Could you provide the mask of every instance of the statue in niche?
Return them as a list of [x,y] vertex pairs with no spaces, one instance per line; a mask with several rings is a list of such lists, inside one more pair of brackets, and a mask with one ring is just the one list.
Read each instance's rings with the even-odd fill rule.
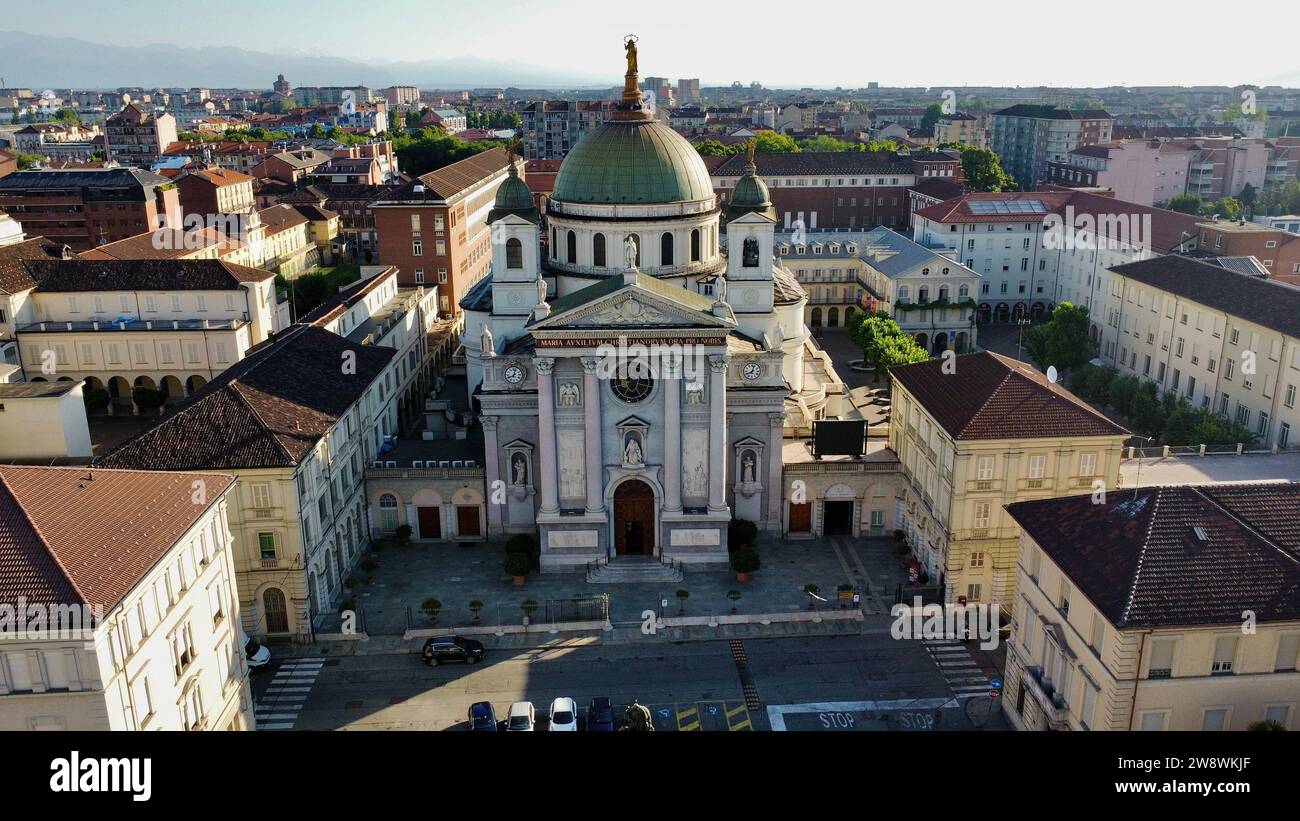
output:
[[486,356],[495,356],[495,351],[494,338],[489,326],[485,325],[481,335],[481,352]]
[[527,460],[524,454],[520,453],[516,453],[512,458],[513,485],[522,486],[527,484]]
[[643,452],[639,443],[638,436],[634,433],[628,433],[623,455],[624,464],[631,465],[643,465]]
[[755,470],[756,461],[754,452],[751,450],[745,450],[742,455],[742,482],[751,484],[756,483]]
[[629,234],[624,237],[624,254],[626,262],[627,270],[636,270],[639,253],[637,242],[635,235]]
[[695,382],[688,382],[685,387],[686,404],[699,405],[703,404],[704,396],[704,383],[697,381]]
[[561,407],[576,407],[580,402],[580,389],[576,383],[566,382],[560,385],[558,393],[559,403]]

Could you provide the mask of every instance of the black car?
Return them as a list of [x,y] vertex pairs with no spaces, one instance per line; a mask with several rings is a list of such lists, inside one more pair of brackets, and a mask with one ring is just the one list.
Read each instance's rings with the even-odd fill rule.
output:
[[586,728],[588,732],[615,732],[615,718],[611,700],[607,697],[595,697],[591,701],[587,717]]
[[428,666],[435,666],[441,662],[453,662],[457,661],[473,664],[481,660],[484,655],[484,647],[480,642],[455,636],[432,637],[426,640],[422,653],[422,659]]
[[477,702],[469,708],[467,717],[470,731],[490,731],[494,732],[498,730],[498,724],[492,704],[488,702]]

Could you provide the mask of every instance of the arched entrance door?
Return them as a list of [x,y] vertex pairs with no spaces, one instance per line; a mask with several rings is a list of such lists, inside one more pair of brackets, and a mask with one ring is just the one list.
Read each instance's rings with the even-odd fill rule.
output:
[[289,632],[286,601],[283,592],[275,588],[268,588],[263,595],[263,609],[266,620],[266,629],[268,634],[280,634]]
[[639,555],[652,553],[655,545],[655,499],[653,490],[645,481],[630,479],[617,486],[613,497],[614,515],[614,541],[617,555]]

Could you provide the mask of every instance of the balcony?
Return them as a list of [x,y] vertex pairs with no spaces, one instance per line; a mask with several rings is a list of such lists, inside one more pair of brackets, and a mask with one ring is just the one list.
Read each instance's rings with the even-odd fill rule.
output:
[[1055,691],[1053,683],[1045,679],[1041,667],[1025,667],[1024,685],[1041,709],[1050,728],[1056,730],[1069,730],[1069,708],[1063,697]]
[[234,319],[222,320],[200,319],[183,319],[179,320],[114,321],[108,320],[48,321],[24,324],[16,327],[16,333],[22,333],[113,332],[220,330],[235,330],[247,324],[245,320]]

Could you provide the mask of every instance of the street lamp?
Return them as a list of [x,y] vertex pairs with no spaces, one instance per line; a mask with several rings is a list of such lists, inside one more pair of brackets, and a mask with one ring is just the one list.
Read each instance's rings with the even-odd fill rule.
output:
[[1023,335],[1023,330],[1025,326],[1032,324],[1032,320],[1027,316],[1022,315],[1020,319],[1014,320],[1019,327],[1017,349],[1017,359],[1022,359]]

